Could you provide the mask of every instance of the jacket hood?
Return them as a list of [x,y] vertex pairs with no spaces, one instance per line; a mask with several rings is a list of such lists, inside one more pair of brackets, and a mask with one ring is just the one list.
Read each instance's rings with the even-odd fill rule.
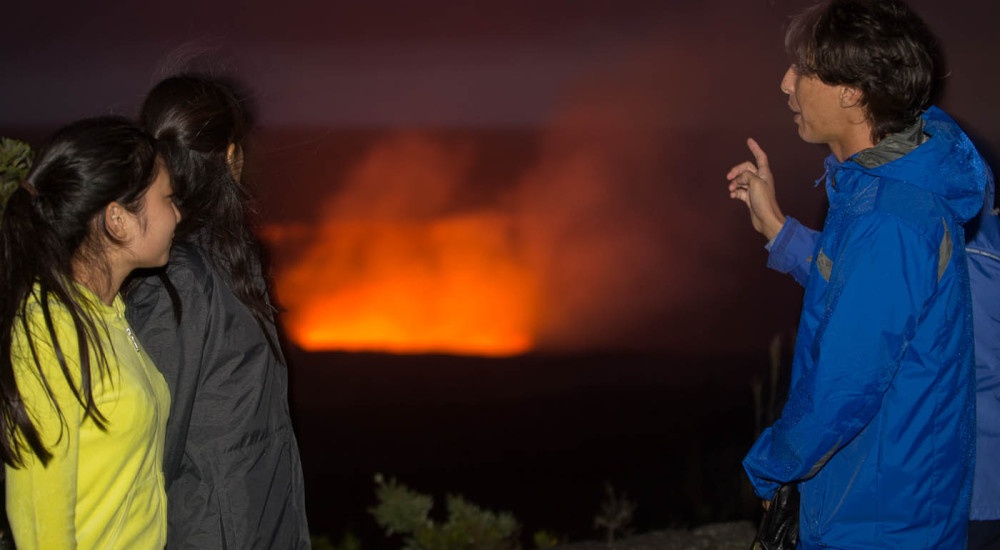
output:
[[939,108],[931,106],[922,116],[924,123],[924,133],[929,137],[926,141],[900,158],[872,168],[866,168],[855,162],[853,157],[841,163],[832,154],[826,161],[827,174],[831,176],[840,170],[858,170],[875,176],[898,181],[921,188],[939,197],[959,223],[964,223],[976,216],[983,207],[985,186],[992,178],[991,171],[969,138],[952,118]]

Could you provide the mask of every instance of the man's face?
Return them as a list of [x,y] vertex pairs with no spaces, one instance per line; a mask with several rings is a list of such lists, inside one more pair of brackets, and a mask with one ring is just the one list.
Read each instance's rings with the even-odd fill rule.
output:
[[789,96],[788,107],[795,113],[794,118],[800,137],[808,143],[825,144],[834,147],[846,138],[850,130],[849,117],[842,101],[843,86],[835,86],[824,83],[817,76],[805,76],[798,73],[794,64],[786,72],[781,82],[781,90]]

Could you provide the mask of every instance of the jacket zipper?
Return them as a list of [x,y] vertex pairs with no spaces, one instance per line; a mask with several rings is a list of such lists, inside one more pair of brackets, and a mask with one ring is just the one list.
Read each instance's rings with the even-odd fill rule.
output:
[[125,330],[134,347],[137,354],[140,350],[139,344],[134,336],[132,331],[130,327],[126,325]]

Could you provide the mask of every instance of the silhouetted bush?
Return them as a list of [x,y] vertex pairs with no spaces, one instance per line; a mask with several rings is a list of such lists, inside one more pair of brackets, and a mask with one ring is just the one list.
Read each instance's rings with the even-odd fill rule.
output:
[[378,504],[370,510],[378,523],[389,536],[404,535],[404,549],[409,550],[520,550],[518,539],[520,526],[511,514],[490,512],[468,502],[461,496],[450,495],[446,496],[447,521],[437,522],[431,516],[433,505],[432,497],[415,492],[391,479],[387,480],[379,473],[375,478]]

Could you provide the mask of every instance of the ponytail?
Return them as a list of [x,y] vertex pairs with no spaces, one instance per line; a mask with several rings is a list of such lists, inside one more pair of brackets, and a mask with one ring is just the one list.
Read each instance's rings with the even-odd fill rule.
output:
[[[0,456],[9,466],[22,466],[28,449],[46,464],[50,457],[36,425],[28,413],[15,376],[14,362],[31,364],[63,424],[66,420],[53,395],[52,384],[63,382],[47,379],[39,357],[38,342],[50,341],[61,373],[85,416],[104,430],[107,421],[94,402],[93,385],[109,368],[102,342],[107,340],[107,328],[91,314],[87,297],[74,282],[73,261],[102,264],[107,231],[97,221],[106,206],[115,201],[131,211],[139,211],[142,197],[155,177],[156,152],[154,139],[122,117],[100,117],[74,123],[55,133],[24,182],[11,194],[0,222]],[[57,336],[54,319],[56,312],[66,311],[75,334],[76,349],[67,349]],[[14,357],[14,331],[23,332],[27,349]],[[42,323],[28,309],[30,302],[37,302]],[[73,371],[67,357],[79,357],[79,372]]]

